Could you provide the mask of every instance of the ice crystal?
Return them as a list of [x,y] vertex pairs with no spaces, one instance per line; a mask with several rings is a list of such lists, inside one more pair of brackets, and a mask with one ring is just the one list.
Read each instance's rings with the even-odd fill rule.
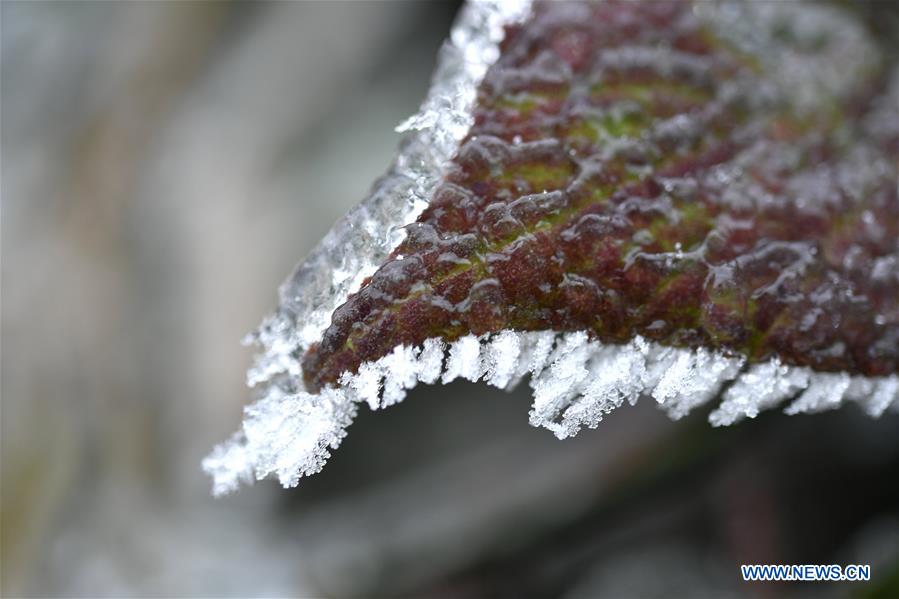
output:
[[795,398],[784,410],[788,414],[832,409],[847,400],[857,402],[872,415],[878,416],[890,406],[899,407],[899,375],[877,378],[818,372],[770,361],[742,370],[743,360],[706,351],[666,347],[637,337],[625,345],[606,345],[588,338],[587,333],[517,332],[506,330],[496,334],[464,337],[447,346],[438,338],[427,339],[421,348],[399,346],[378,361],[365,364],[355,374],[345,373],[338,388],[327,388],[317,395],[301,392],[286,395],[274,387],[265,399],[247,408],[243,432],[216,449],[203,464],[214,479],[215,494],[231,491],[239,485],[274,473],[285,487],[297,485],[300,477],[317,472],[344,437],[360,403],[367,403],[372,410],[388,407],[404,399],[407,391],[419,382],[432,383],[440,377],[446,382],[460,377],[508,388],[510,382],[529,374],[534,396],[530,424],[548,429],[561,439],[575,436],[582,427],[595,428],[606,414],[626,403],[635,404],[640,397],[651,396],[676,419],[714,399],[724,383],[730,383],[718,408],[708,416],[714,426],[730,424]]
[[345,435],[361,402],[376,410],[398,403],[415,384],[466,379],[509,389],[528,378],[534,399],[528,420],[564,439],[596,425],[612,410],[650,396],[674,419],[721,398],[708,417],[713,426],[729,425],[783,404],[788,415],[827,410],[852,400],[874,417],[899,406],[899,194],[895,156],[899,150],[899,71],[860,21],[840,7],[802,3],[676,2],[609,2],[467,4],[445,46],[423,110],[399,128],[409,134],[392,169],[375,186],[369,198],[343,218],[281,288],[281,307],[253,337],[265,348],[247,379],[261,386],[262,399],[247,408],[243,430],[203,461],[218,494],[273,473],[287,487],[320,468]]
[[300,392],[293,394],[285,393],[273,386],[264,399],[246,408],[243,430],[215,449],[203,462],[203,467],[214,479],[213,492],[217,495],[232,491],[242,482],[247,484],[275,473],[284,487],[295,486],[301,476],[319,472],[330,455],[329,449],[335,449],[341,442],[356,413],[356,406],[344,391],[329,389],[316,395]]

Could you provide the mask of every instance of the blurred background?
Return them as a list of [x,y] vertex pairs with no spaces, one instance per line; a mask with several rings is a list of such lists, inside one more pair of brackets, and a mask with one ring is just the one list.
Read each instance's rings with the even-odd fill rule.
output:
[[[786,417],[774,412],[730,429],[711,429],[701,412],[672,423],[648,401],[609,416],[599,429],[565,442],[527,426],[528,388],[508,393],[466,383],[415,389],[404,403],[378,414],[364,410],[324,472],[287,491],[270,480],[215,501],[198,463],[211,447],[235,431],[250,395],[243,378],[253,352],[238,343],[275,306],[278,283],[389,165],[398,139],[392,128],[416,110],[459,4],[396,2],[289,3],[145,2],[3,2],[2,16],[2,378],[0,595],[14,596],[415,596],[716,597],[765,596],[898,597],[899,578],[899,415],[870,420],[853,407],[816,416]],[[740,582],[739,563],[871,563],[874,581],[867,584],[747,584]]]

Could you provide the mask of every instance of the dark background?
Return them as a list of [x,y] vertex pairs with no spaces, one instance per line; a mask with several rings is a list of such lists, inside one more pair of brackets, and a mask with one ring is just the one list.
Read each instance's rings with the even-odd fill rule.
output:
[[[565,596],[570,597],[899,596],[899,415],[870,420],[853,406],[823,415],[788,417],[774,411],[729,429],[711,429],[702,412],[672,423],[649,400],[611,415],[598,429],[564,442],[527,425],[528,388],[509,394],[471,383],[415,389],[404,403],[378,414],[364,410],[324,472],[287,491],[268,481],[215,501],[198,463],[210,448],[236,429],[249,394],[242,381],[253,352],[238,343],[274,306],[279,282],[388,166],[399,138],[392,128],[416,110],[458,4],[381,2],[234,4],[210,2],[66,3],[5,2],[2,9],[2,549],[2,596]],[[871,563],[874,580],[868,584],[750,584],[740,582],[740,563]]]

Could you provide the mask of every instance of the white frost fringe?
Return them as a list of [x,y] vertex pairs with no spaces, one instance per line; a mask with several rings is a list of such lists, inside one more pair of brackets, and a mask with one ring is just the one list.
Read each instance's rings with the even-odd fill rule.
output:
[[374,410],[397,404],[416,383],[450,382],[458,377],[510,390],[528,374],[534,397],[529,423],[549,429],[560,439],[574,436],[584,427],[595,428],[606,414],[628,401],[633,406],[641,395],[651,395],[674,420],[715,398],[728,383],[719,406],[708,417],[713,426],[729,425],[793,398],[784,411],[789,414],[820,411],[835,408],[845,401],[856,401],[870,416],[878,417],[891,406],[899,407],[899,376],[872,378],[818,372],[782,364],[777,359],[744,369],[744,360],[710,351],[665,347],[637,337],[625,345],[605,345],[589,338],[586,333],[516,332],[506,330],[494,335],[466,336],[448,345],[433,337],[418,348],[401,346],[377,361],[364,364],[355,375],[344,373],[337,388],[326,388],[319,396],[303,392],[284,394],[274,385],[266,398],[247,408],[243,431],[216,449],[202,464],[213,477],[215,495],[234,491],[241,481],[249,483],[275,473],[284,487],[296,486],[301,476],[319,472],[333,449],[339,445],[355,415],[357,404],[365,402]]

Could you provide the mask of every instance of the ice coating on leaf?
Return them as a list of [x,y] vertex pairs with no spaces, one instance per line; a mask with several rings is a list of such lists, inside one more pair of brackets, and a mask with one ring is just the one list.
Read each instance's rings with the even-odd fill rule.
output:
[[264,349],[246,378],[251,386],[282,374],[296,378],[301,373],[297,355],[319,339],[331,320],[331,315],[387,257],[405,236],[402,226],[413,221],[427,205],[448,163],[473,122],[472,110],[476,97],[476,91],[488,68],[498,57],[504,27],[528,15],[530,3],[524,0],[487,0],[467,4],[460,13],[449,40],[442,47],[428,96],[418,113],[397,128],[400,132],[407,132],[392,168],[374,184],[369,196],[340,220],[280,288],[280,307],[245,341],[259,343]]
[[852,13],[830,5],[783,3],[606,2],[538,4],[527,21],[502,33],[502,24],[529,13],[528,6],[470,4],[453,34],[422,112],[402,127],[421,131],[408,140],[393,169],[360,207],[349,214],[282,288],[282,308],[256,335],[266,349],[248,379],[267,382],[260,402],[249,409],[243,431],[204,462],[219,493],[274,472],[287,487],[318,468],[345,434],[359,402],[376,409],[396,404],[416,383],[474,379],[507,389],[528,378],[535,395],[529,421],[565,439],[599,423],[611,410],[649,395],[674,419],[720,397],[708,420],[717,427],[787,403],[786,413],[815,412],[853,401],[874,417],[899,406],[899,164],[899,69]]

